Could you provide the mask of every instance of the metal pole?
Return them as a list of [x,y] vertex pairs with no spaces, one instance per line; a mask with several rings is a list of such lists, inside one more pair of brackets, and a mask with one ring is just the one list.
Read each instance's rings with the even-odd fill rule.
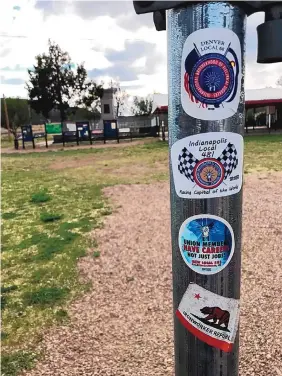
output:
[[[190,190],[191,197],[197,191],[201,191],[195,180],[196,178],[181,166],[181,151],[183,156],[183,145],[189,149],[189,138],[174,152],[171,148],[186,137],[196,135],[192,141],[201,140],[213,140],[219,135],[213,132],[222,132],[223,139],[231,132],[230,141],[234,136],[243,134],[244,124],[244,71],[246,15],[242,9],[227,2],[203,2],[185,7],[167,10],[168,45],[169,123],[170,166],[171,176],[171,218],[174,316],[175,346],[175,376],[238,376],[239,330],[238,329],[231,351],[227,352],[207,343],[185,328],[176,313],[188,286],[193,283],[200,287],[199,302],[203,297],[201,288],[218,295],[218,301],[213,297],[216,306],[222,304],[222,297],[235,299],[239,302],[240,294],[242,204],[242,189],[236,187],[233,194],[228,190],[228,196],[214,197],[210,189],[205,189],[207,196],[201,195],[197,198],[189,198],[189,192],[180,198],[176,174],[182,172],[181,180],[186,178],[191,187],[191,175],[194,185]],[[239,64],[239,79],[234,68],[234,80],[238,79],[238,87],[234,89],[234,81],[232,90],[239,93],[238,103],[234,105],[228,117],[223,113],[230,103],[223,102],[217,107],[213,105],[202,106],[193,93],[186,92],[191,110],[184,109],[183,96],[183,53],[189,54],[192,50],[184,46],[189,35],[201,29],[207,29],[204,38],[195,34],[195,46],[188,64],[208,52],[215,53],[213,46],[217,43],[225,48],[227,42],[221,43],[217,33],[215,38],[214,28],[221,28],[222,39],[229,29],[238,37],[240,53],[235,53],[239,59],[238,63],[226,55],[226,51],[221,51],[231,64]],[[234,252],[228,265],[222,262],[223,268],[212,274],[199,267],[189,265],[189,261],[185,262],[181,248],[182,230],[189,222],[189,218],[198,215],[195,223],[205,224],[206,214],[220,218],[229,224],[234,234],[234,239],[230,241],[234,247]],[[189,79],[194,81],[196,87],[195,91],[199,93],[207,82],[199,80],[197,88],[197,75],[201,75],[206,66],[199,66],[194,62],[191,67]],[[208,327],[218,333],[222,332],[217,321],[213,328],[211,319],[202,319],[202,331]],[[201,305],[206,309],[211,308],[208,300]],[[237,174],[242,175],[242,166],[237,165]],[[203,165],[197,168],[200,175],[206,167]],[[224,181],[217,189],[229,185]],[[186,160],[195,171],[195,164]],[[235,46],[231,37],[231,46],[227,44],[227,48]],[[218,145],[216,152],[221,151]]]

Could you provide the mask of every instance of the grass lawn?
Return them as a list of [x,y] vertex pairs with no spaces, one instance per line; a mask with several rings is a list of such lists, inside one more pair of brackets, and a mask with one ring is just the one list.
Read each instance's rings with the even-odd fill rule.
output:
[[13,135],[10,136],[10,141],[7,134],[3,135],[1,135],[1,147],[2,149],[7,148],[13,148],[14,146]]
[[[1,135],[1,149],[14,148],[14,136],[11,134],[10,142],[7,134],[3,134],[5,135]],[[45,138],[36,138],[35,140],[35,144],[42,143],[46,142],[45,141]],[[49,141],[53,140],[53,135],[48,134],[47,136],[47,140]],[[20,138],[19,143],[20,150],[22,147],[22,141]],[[27,148],[31,147],[31,143],[29,141],[26,145]],[[20,131],[17,132],[20,133]]]
[[[168,179],[168,144],[160,141],[150,141],[143,144],[132,146],[125,144],[118,148],[100,148],[24,154],[2,154],[2,316],[2,376],[17,375],[20,370],[30,368],[39,356],[36,345],[41,339],[42,329],[54,324],[60,324],[69,320],[65,304],[90,287],[78,281],[77,260],[89,251],[94,258],[103,257],[93,239],[88,235],[89,231],[103,226],[103,216],[111,214],[111,208],[102,193],[103,187],[117,184],[148,183]],[[259,171],[275,171],[282,170],[282,135],[276,136],[246,137],[245,142],[245,173],[252,173]]]
[[266,171],[282,171],[282,134],[278,135],[249,136],[244,138],[245,144],[245,148],[244,169],[245,173],[259,172]]

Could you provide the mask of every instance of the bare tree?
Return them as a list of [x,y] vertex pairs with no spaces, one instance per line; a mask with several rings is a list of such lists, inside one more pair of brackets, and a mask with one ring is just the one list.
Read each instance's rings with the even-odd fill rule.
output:
[[116,118],[121,115],[122,112],[125,108],[125,104],[127,99],[129,95],[125,92],[127,91],[122,90],[120,86],[120,82],[111,80],[109,84],[109,85],[114,91],[114,96],[115,104],[114,113],[116,117]]
[[150,115],[152,111],[153,101],[153,99],[149,96],[148,96],[145,98],[135,96],[133,102],[134,106],[131,109],[132,113],[137,116],[139,116]]

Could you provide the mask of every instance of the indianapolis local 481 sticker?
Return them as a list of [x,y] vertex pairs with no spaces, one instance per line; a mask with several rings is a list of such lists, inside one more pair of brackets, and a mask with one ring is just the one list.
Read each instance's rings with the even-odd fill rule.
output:
[[221,120],[233,116],[237,111],[240,99],[241,79],[242,75],[241,58],[241,48],[238,36],[231,30],[224,28],[207,28],[196,31],[188,36],[183,48],[181,67],[181,100],[184,111],[189,115],[195,118],[205,120]]
[[226,220],[217,216],[206,214],[192,216],[185,221],[184,221],[179,230],[179,248],[184,261],[190,269],[200,274],[210,275],[218,273],[226,267],[231,260],[233,255],[235,246],[234,235],[232,228]]
[[174,143],[171,149],[171,159],[175,189],[178,196],[184,198],[197,199],[227,196],[237,193],[241,190],[242,185],[243,167],[243,137],[239,134],[228,132],[213,132],[190,136],[182,139]]
[[185,293],[177,310],[176,315],[187,330],[204,342],[214,347],[227,352],[231,352],[235,339],[239,321],[239,300],[230,298],[226,298],[211,292],[193,283],[191,283]]

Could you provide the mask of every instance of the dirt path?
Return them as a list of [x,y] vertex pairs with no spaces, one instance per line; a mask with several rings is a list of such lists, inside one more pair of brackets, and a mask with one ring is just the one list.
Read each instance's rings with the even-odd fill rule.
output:
[[17,150],[12,147],[2,148],[1,151],[2,154],[11,154],[15,153],[18,154],[41,153],[53,151],[76,150],[84,149],[107,148],[130,146],[140,145],[146,143],[155,142],[157,138],[148,138],[144,139],[140,139],[131,141],[129,140],[120,140],[118,144],[116,140],[112,141],[107,141],[106,145],[102,141],[97,142],[93,142],[93,146],[90,143],[77,145],[76,143],[66,143],[64,148],[63,144],[55,144],[51,143],[47,149],[44,144],[36,144],[36,148],[34,150],[31,145],[26,146],[26,150],[21,147]]
[[[105,189],[106,193],[118,209],[107,218],[105,226],[97,235],[101,257],[93,260],[90,256],[83,259],[79,266],[83,275],[90,279],[93,284],[91,291],[70,306],[71,324],[67,327],[54,328],[46,335],[42,346],[46,355],[33,371],[24,373],[30,376],[64,376],[93,375],[114,376],[161,376],[173,374],[173,347],[171,285],[171,265],[169,207],[169,188],[167,183],[148,185],[121,186]],[[279,376],[282,368],[281,353],[282,332],[281,327],[281,267],[280,246],[282,239],[282,211],[281,186],[282,174],[277,174],[270,177],[247,176],[245,180],[244,199],[244,225],[242,305],[241,314],[241,355],[240,360],[241,376]]]

